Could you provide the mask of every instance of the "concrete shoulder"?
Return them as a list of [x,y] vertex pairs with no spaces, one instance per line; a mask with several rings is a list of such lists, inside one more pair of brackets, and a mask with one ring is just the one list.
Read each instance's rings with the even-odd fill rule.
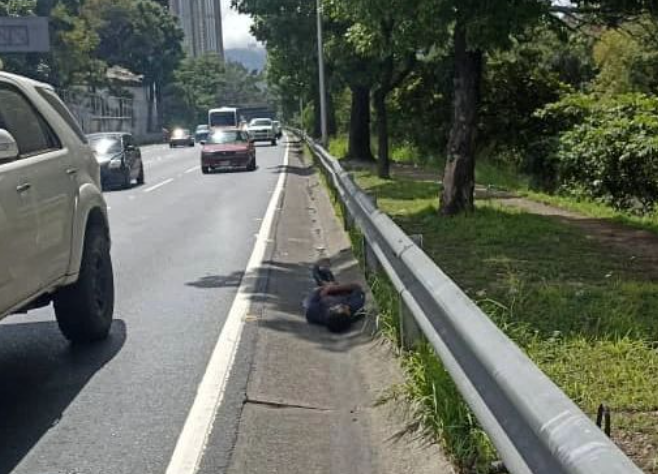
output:
[[287,172],[287,183],[270,260],[266,263],[268,276],[266,289],[256,299],[261,306],[257,323],[255,342],[246,347],[253,352],[236,439],[226,472],[238,474],[265,473],[307,474],[312,473],[362,474],[373,473],[453,473],[452,469],[438,447],[406,429],[405,411],[398,401],[381,402],[395,385],[403,382],[403,375],[389,347],[373,335],[372,322],[368,319],[347,334],[332,334],[320,327],[308,325],[303,315],[302,302],[313,286],[310,270],[312,264],[322,258],[328,258],[340,282],[357,281],[365,285],[363,276],[351,252],[349,242],[333,211],[329,198],[309,161],[304,159],[300,146],[293,145]]

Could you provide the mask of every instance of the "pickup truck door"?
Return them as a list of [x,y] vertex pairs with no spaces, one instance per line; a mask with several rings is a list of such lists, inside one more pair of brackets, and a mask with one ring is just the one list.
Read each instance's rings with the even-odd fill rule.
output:
[[64,148],[58,138],[42,116],[21,92],[10,86],[0,85],[0,106],[5,127],[15,138],[20,152],[19,186],[28,187],[30,202],[36,212],[37,222],[35,258],[25,262],[31,279],[40,278],[35,292],[66,275],[71,255],[72,229],[76,195],[75,170],[71,162],[70,151]]
[[[38,221],[36,201],[28,183],[23,180],[23,174],[21,169],[24,163],[20,160],[6,163],[0,162],[0,313],[6,312],[10,308],[24,301],[40,289],[40,278],[37,272],[31,271],[31,267],[37,262],[38,255],[37,247]],[[3,107],[0,102],[0,115]]]

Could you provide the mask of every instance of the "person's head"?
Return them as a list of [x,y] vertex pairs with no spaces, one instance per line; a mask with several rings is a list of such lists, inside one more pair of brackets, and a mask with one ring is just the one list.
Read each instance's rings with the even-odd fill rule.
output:
[[339,333],[348,330],[351,324],[351,311],[349,306],[345,304],[338,304],[329,308],[326,326],[327,326],[328,330],[334,333]]

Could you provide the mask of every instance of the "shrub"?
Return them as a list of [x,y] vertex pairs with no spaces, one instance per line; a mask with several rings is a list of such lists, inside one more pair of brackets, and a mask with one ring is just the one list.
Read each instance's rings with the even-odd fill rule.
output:
[[575,108],[565,102],[562,108],[554,107],[550,113],[555,115],[559,109],[566,121],[582,116],[582,122],[560,134],[556,155],[558,181],[561,189],[571,194],[578,194],[601,200],[619,209],[650,213],[658,201],[658,99],[640,94],[629,94],[593,102],[588,100],[580,103],[581,108]]

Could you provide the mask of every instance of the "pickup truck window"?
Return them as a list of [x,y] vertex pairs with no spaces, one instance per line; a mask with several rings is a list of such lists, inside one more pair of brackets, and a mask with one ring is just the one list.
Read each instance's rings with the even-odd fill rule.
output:
[[61,143],[42,117],[20,91],[6,84],[0,84],[0,127],[6,129],[13,136],[17,143],[20,155],[23,158],[62,148]]
[[37,90],[42,97],[46,100],[61,117],[66,124],[70,127],[77,136],[83,143],[87,143],[87,139],[82,129],[77,120],[63,102],[54,91],[42,87],[38,87]]

